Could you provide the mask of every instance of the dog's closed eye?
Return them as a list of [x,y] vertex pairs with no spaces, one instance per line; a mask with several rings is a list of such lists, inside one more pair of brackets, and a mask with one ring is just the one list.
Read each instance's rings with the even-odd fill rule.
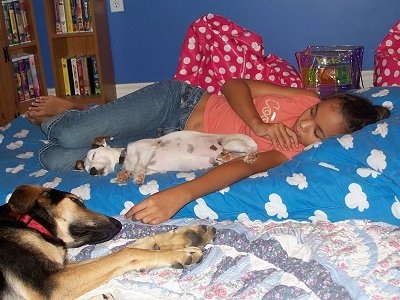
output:
[[70,199],[75,203],[79,205],[79,206],[86,207],[86,206],[83,199],[79,197],[71,197]]

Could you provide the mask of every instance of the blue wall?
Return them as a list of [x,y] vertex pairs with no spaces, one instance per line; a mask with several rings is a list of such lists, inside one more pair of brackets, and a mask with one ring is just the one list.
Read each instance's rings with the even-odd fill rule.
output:
[[[111,13],[107,2],[115,77],[117,83],[150,82],[170,78],[174,75],[182,43],[188,26],[199,17],[209,12],[221,15],[248,29],[256,32],[263,37],[265,53],[273,53],[287,60],[296,67],[295,52],[311,44],[328,45],[350,44],[365,45],[363,70],[372,70],[374,50],[389,30],[400,17],[400,0],[168,0],[124,0],[125,12]],[[41,1],[34,0],[35,9],[43,57],[49,57],[45,19]],[[46,76],[48,87],[54,87],[50,62],[44,58]]]

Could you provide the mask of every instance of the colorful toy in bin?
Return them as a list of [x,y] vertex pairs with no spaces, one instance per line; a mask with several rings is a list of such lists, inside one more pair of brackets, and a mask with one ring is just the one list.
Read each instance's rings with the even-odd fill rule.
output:
[[318,93],[322,99],[337,93],[343,92],[355,88],[360,88],[361,82],[361,74],[364,46],[359,46],[345,45],[343,46],[309,46],[304,50],[295,53],[302,79],[303,87]]

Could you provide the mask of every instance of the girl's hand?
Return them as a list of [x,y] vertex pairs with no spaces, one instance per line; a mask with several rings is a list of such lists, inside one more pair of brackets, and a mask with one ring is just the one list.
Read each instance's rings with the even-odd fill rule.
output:
[[296,134],[293,130],[282,123],[269,123],[259,122],[255,125],[253,125],[253,130],[256,135],[263,137],[270,140],[273,145],[275,150],[280,151],[285,150],[289,150],[293,151],[294,147],[298,148],[298,139]]
[[161,191],[150,196],[134,206],[123,216],[127,219],[131,219],[134,221],[141,221],[142,223],[155,225],[168,220],[172,218],[188,201],[180,201],[180,197],[181,190],[180,186],[176,186],[176,187],[169,189]]

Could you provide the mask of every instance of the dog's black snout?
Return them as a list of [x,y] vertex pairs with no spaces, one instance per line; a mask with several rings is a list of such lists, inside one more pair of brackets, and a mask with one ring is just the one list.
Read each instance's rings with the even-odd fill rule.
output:
[[117,233],[122,229],[122,225],[121,222],[114,218],[110,217],[109,216],[109,220],[115,225],[116,234]]
[[97,169],[93,167],[91,168],[89,173],[92,175],[97,175]]
[[71,236],[75,238],[75,243],[68,244],[68,247],[78,247],[85,244],[95,244],[104,242],[109,240],[119,233],[122,228],[121,222],[116,219],[111,217],[103,216],[103,218],[97,219],[93,219],[94,224],[88,225],[90,224],[80,222],[76,222],[69,225],[69,232]]

